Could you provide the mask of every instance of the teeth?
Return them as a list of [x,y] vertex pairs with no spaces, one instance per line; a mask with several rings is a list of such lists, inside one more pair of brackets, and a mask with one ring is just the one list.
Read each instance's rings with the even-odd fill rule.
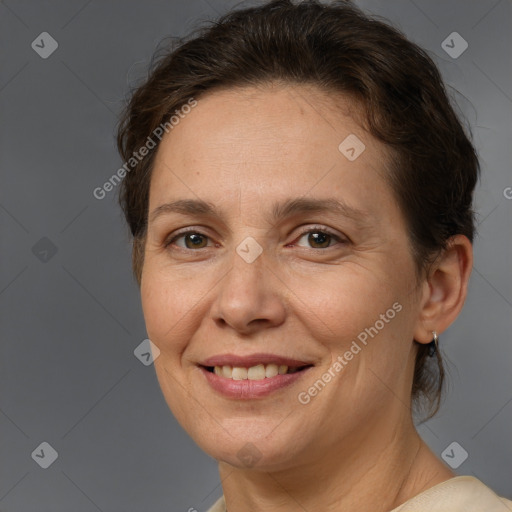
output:
[[275,376],[278,375],[278,366],[275,364],[267,364],[265,368],[265,376],[266,378],[270,378]]
[[265,378],[266,376],[266,370],[264,365],[262,364],[249,368],[247,372],[247,376],[249,380],[260,380]]
[[294,373],[299,370],[296,368],[290,368],[286,365],[279,365],[271,363],[266,365],[260,364],[249,368],[241,367],[232,367],[228,365],[214,367],[214,372],[216,375],[235,380],[262,380],[265,378],[271,378],[277,375],[281,375],[289,373]]
[[246,380],[248,377],[248,371],[246,368],[240,367],[234,367],[232,370],[232,379],[235,380]]

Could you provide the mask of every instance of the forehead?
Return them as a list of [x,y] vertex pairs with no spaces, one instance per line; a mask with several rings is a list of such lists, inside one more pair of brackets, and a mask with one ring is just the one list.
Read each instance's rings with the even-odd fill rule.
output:
[[[384,146],[361,127],[361,109],[352,99],[304,85],[286,85],[216,90],[198,98],[196,106],[162,139],[154,166],[150,194],[150,207],[169,198],[170,194],[174,197],[204,197],[215,202],[225,202],[236,192],[239,202],[253,198],[301,196],[313,193],[337,192],[348,194],[364,190],[382,195],[386,170],[387,155]],[[346,158],[355,152],[346,154],[347,145],[354,147],[357,153],[364,149],[356,159]]]

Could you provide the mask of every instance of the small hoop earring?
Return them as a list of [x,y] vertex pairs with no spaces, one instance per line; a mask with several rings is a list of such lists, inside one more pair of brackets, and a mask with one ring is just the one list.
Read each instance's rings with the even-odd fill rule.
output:
[[428,354],[431,358],[432,357],[434,356],[438,348],[438,342],[439,338],[436,331],[432,331],[433,336],[433,340],[428,344]]

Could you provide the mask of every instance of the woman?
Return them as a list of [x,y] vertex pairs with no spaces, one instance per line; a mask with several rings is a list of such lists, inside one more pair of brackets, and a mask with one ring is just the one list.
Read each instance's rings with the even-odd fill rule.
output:
[[477,156],[447,98],[438,70],[426,54],[391,27],[368,17],[345,1],[326,5],[314,1],[297,4],[280,0],[229,14],[161,58],[148,79],[132,96],[119,130],[117,145],[127,165],[120,200],[134,239],[132,268],[139,284],[148,336],[161,352],[154,364],[164,397],[179,422],[200,447],[218,461],[224,494],[209,511],[243,512],[308,510],[381,511],[505,511],[512,507],[473,476],[458,477],[423,443],[414,426],[413,413],[429,417],[438,410],[444,373],[437,339],[458,316],[465,300],[472,263],[473,218],[472,197],[479,169]]

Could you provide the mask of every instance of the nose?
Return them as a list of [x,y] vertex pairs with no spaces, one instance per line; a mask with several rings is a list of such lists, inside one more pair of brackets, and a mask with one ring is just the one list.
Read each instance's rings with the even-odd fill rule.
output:
[[286,311],[286,306],[284,300],[285,286],[276,274],[277,270],[271,270],[269,261],[264,251],[252,262],[245,261],[237,252],[233,251],[231,267],[220,281],[218,291],[213,302],[211,311],[213,319],[219,328],[225,329],[230,328],[241,334],[252,334],[260,330],[278,326],[284,322]]

